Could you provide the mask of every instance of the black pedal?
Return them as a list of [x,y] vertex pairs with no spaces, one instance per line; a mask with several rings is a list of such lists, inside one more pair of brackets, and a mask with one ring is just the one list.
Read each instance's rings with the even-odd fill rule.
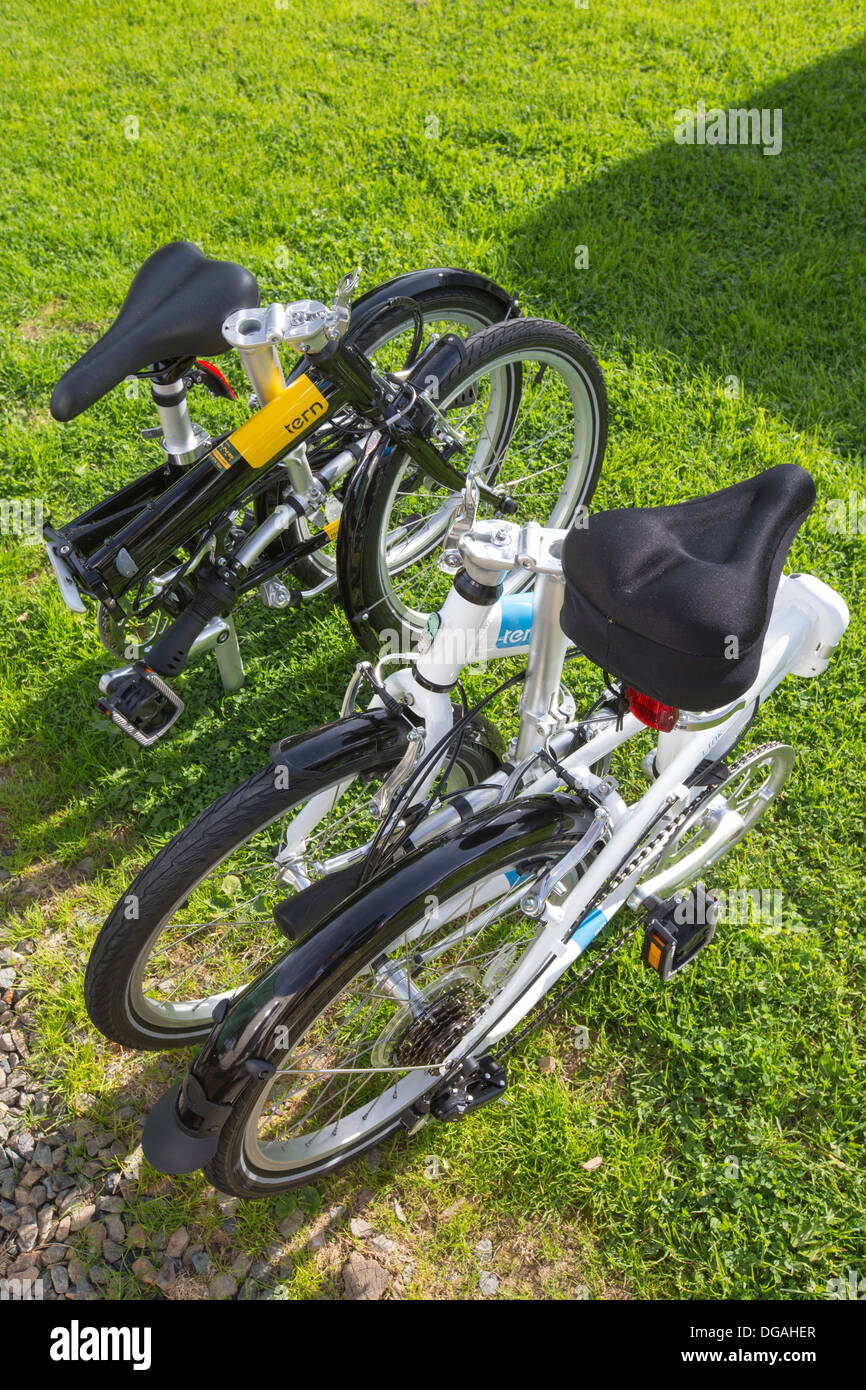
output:
[[720,904],[717,898],[708,892],[701,882],[690,889],[665,900],[650,900],[641,953],[641,960],[665,982],[690,963],[702,949],[713,940],[720,911]]
[[430,1100],[430,1113],[434,1119],[446,1122],[462,1119],[467,1113],[501,1098],[508,1084],[506,1068],[488,1053],[473,1066],[434,1094]]
[[108,673],[101,678],[99,686],[102,697],[98,702],[98,709],[124,732],[142,746],[149,747],[167,731],[185,709],[184,702],[165,682],[140,660],[131,665]]

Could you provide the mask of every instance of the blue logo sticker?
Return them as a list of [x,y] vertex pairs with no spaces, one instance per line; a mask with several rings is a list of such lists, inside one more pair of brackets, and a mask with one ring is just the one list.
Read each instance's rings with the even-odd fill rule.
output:
[[531,637],[534,609],[534,594],[505,595],[501,601],[501,616],[500,627],[495,646],[501,650],[528,645]]

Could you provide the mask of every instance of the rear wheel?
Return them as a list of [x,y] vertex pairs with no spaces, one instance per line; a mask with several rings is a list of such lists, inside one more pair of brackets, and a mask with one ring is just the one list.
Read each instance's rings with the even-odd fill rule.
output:
[[[452,1055],[459,1057],[461,1037],[489,1022],[490,1028],[507,1008],[503,997],[541,928],[521,911],[521,901],[541,875],[580,837],[590,820],[575,814],[566,833],[561,823],[534,837],[530,850],[513,848],[495,852],[480,834],[461,866],[459,887],[436,846],[427,851],[442,866],[442,885],[406,904],[396,895],[388,924],[352,958],[336,958],[327,981],[319,979],[310,994],[297,1000],[291,1020],[281,1019],[297,1044],[265,1082],[251,1082],[234,1105],[206,1174],[218,1189],[244,1197],[266,1196],[322,1177],[415,1121],[410,1109],[441,1083],[440,1066]],[[577,875],[573,871],[550,894],[553,901],[573,888]],[[364,903],[354,898],[353,912],[363,919]]]

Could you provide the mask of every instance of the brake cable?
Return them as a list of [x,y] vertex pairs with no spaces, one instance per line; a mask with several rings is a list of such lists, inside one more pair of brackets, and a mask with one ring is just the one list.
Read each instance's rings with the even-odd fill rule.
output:
[[[410,797],[416,786],[436,760],[440,758],[452,739],[462,737],[470,721],[500,694],[525,680],[527,672],[523,671],[502,683],[470,709],[446,733],[423,758],[396,797],[389,812],[375,832],[369,847],[359,883],[365,883],[376,872],[385,854],[387,842],[399,819],[399,813]],[[427,802],[421,811],[427,814]],[[399,847],[399,841],[392,847],[392,851]]]
[[375,323],[377,319],[395,308],[402,307],[407,308],[412,314],[414,322],[413,335],[408,355],[401,370],[405,370],[413,364],[417,357],[423,337],[424,327],[423,313],[420,306],[416,300],[407,296],[395,296],[384,303],[379,309],[375,311],[367,327]]

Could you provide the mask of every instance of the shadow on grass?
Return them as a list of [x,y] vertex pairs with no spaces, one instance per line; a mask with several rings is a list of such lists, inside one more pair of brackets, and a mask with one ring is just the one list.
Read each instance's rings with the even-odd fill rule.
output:
[[[140,749],[96,712],[99,675],[121,663],[107,654],[70,661],[49,692],[32,700],[26,713],[29,728],[45,732],[21,745],[21,756],[10,763],[0,781],[0,823],[14,824],[14,840],[22,843],[50,817],[55,845],[75,834],[74,825],[86,819],[88,851],[104,836],[93,837],[94,822],[114,809],[126,820],[141,784],[177,788],[165,813],[145,827],[158,833],[181,816],[180,825],[268,760],[268,749],[277,739],[317,727],[339,714],[339,692],[348,681],[357,658],[347,627],[344,642],[309,644],[308,625],[331,617],[332,601],[323,596],[307,609],[275,614],[255,603],[245,604],[238,618],[239,639],[247,670],[247,683],[235,696],[224,692],[212,657],[193,664],[174,685],[187,707],[167,737],[149,749]],[[281,666],[289,655],[284,688],[270,667],[276,653]],[[4,830],[0,851],[14,848],[11,830]],[[91,609],[84,621],[94,621]]]
[[[761,393],[767,405],[801,428],[819,428],[834,450],[862,454],[866,425],[863,385],[863,350],[866,337],[866,158],[866,41],[861,43],[754,93],[730,92],[727,107],[781,110],[783,141],[779,155],[764,155],[759,147],[678,145],[673,138],[674,109],[664,115],[671,138],[651,151],[565,189],[555,200],[536,207],[512,230],[506,254],[507,283],[530,286],[533,307],[577,324],[603,355],[650,351],[676,356],[687,373],[702,367],[713,377],[737,376],[742,390]],[[677,104],[694,109],[702,93],[683,91]],[[576,247],[588,248],[589,268],[575,269]]]

